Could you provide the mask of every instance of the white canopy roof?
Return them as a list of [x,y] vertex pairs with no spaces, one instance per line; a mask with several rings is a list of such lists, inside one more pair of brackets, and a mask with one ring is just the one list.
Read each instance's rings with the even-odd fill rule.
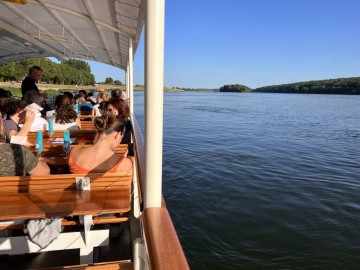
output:
[[0,1],[0,64],[29,58],[42,57],[73,58],[102,62],[126,70],[128,60],[129,38],[133,40],[133,51],[135,55],[145,20],[145,0],[28,0],[25,5]]

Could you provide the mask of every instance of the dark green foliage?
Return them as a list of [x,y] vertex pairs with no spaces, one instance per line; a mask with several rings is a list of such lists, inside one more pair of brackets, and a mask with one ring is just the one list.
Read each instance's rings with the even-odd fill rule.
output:
[[117,80],[115,80],[114,83],[116,85],[122,85],[121,81]]
[[115,82],[114,81],[113,78],[109,77],[108,76],[105,80],[106,85],[107,84],[111,84]]
[[84,61],[80,60],[73,59],[70,59],[66,60],[62,60],[61,63],[69,65],[69,66],[79,70],[82,70],[86,72],[91,73],[91,69],[89,64]]
[[58,64],[53,62],[47,58],[37,58],[33,59],[29,59],[21,61],[13,62],[0,65],[0,81],[20,81],[24,79],[27,75],[30,68],[35,65],[40,67],[44,70],[41,82],[46,83],[52,84],[81,85],[91,85],[95,83],[95,78],[91,71],[90,65],[84,61],[80,60],[72,59],[62,61]]
[[225,85],[220,88],[220,92],[250,92],[251,90],[252,89],[244,85],[236,84],[234,85]]
[[106,78],[104,83],[107,84],[113,84],[114,82],[112,78],[110,77],[108,77]]
[[343,78],[324,80],[301,82],[289,84],[267,86],[254,89],[252,92],[279,93],[296,93],[321,94],[335,94],[360,95],[360,77],[353,77],[351,78]]

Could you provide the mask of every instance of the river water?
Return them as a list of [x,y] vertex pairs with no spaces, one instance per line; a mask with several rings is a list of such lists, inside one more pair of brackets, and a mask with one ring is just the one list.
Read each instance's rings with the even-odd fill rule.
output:
[[[195,92],[177,93],[165,93],[164,104],[164,124],[163,193],[191,269],[360,269],[360,96],[287,94]],[[139,123],[143,125],[143,93],[135,93],[135,110]]]

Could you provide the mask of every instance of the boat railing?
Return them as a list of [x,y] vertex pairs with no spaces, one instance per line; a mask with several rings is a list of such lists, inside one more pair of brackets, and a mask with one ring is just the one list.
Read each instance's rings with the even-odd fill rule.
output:
[[[185,270],[189,268],[185,255],[168,211],[166,207],[164,199],[162,199],[162,207],[148,208],[143,209],[141,217],[141,221],[147,258],[146,259],[150,270],[151,269],[177,269]],[[145,195],[141,192],[144,190],[145,176],[145,153],[144,142],[141,130],[135,117],[132,116],[134,145],[135,149],[135,156],[137,167],[137,172],[139,183],[139,187],[140,199]]]

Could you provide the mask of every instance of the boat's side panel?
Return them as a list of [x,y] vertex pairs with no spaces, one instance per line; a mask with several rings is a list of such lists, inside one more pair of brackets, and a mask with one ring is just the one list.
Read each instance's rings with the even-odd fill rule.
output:
[[[189,269],[188,264],[176,232],[165,204],[164,200],[162,198],[162,207],[156,208],[148,208],[143,211],[141,221],[144,238],[148,254],[147,253],[150,269],[175,269],[184,270]],[[137,172],[139,181],[140,193],[144,186],[144,156],[144,143],[142,134],[139,126],[135,118],[132,118],[133,126],[134,144],[136,155]]]
[[145,186],[144,176],[145,172],[145,149],[143,136],[140,128],[136,119],[134,115],[132,115],[131,120],[132,118],[133,130],[134,152],[137,154],[135,155],[136,161],[136,167],[138,179],[139,202],[139,204],[142,204],[142,199],[144,194],[141,192],[144,190]]
[[143,213],[142,219],[148,253],[148,257],[150,268],[158,270],[164,269],[178,269],[184,270],[189,269],[188,264],[169,214],[166,208],[161,207],[159,208],[146,208]]

